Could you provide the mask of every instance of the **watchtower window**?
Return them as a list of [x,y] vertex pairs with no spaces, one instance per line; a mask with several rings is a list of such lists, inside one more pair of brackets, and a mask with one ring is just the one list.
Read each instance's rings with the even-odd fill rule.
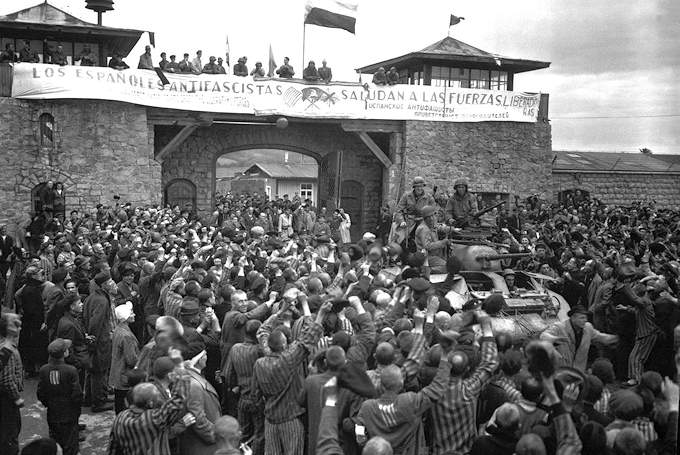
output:
[[52,115],[48,113],[44,113],[39,116],[40,132],[40,146],[52,146],[54,143],[54,119]]

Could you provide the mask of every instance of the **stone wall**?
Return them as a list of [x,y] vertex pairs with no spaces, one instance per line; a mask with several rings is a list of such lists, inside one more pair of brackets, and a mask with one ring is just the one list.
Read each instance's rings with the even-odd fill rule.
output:
[[[197,188],[197,209],[201,215],[211,210],[215,188],[215,165],[217,158],[227,153],[251,149],[282,149],[300,153],[315,158],[319,164],[318,198],[320,206],[325,206],[331,210],[335,208],[337,181],[354,180],[363,184],[362,214],[353,214],[353,220],[361,220],[361,226],[366,229],[375,227],[382,196],[382,165],[354,134],[345,132],[336,124],[306,123],[290,121],[288,128],[280,129],[273,126],[216,124],[209,127],[198,128],[172,153],[164,159],[162,166],[162,181],[163,189],[173,179],[184,178],[193,182]],[[179,127],[156,125],[154,146],[158,152],[178,133]],[[338,161],[342,168],[338,174]]]
[[680,208],[680,175],[639,174],[591,173],[553,173],[553,196],[555,200],[561,191],[579,189],[588,191],[591,196],[599,199],[606,204],[626,205],[643,200],[655,200],[660,208]]
[[[111,203],[113,194],[120,194],[121,200],[139,204],[159,203],[160,199],[160,165],[153,159],[153,136],[149,135],[145,108],[134,105],[114,102],[100,102],[84,100],[28,101],[0,97],[0,135],[2,147],[0,174],[0,212],[3,222],[7,222],[14,231],[16,223],[26,223],[31,207],[31,191],[36,185],[50,180],[64,182],[67,214],[72,209],[87,210],[99,203]],[[41,146],[40,116],[43,112],[54,116],[53,145]]]
[[412,178],[419,175],[425,178],[430,188],[436,184],[441,191],[448,189],[452,192],[453,182],[460,178],[467,178],[471,192],[486,192],[507,193],[524,197],[538,193],[547,198],[551,197],[551,163],[552,159],[551,130],[549,123],[541,121],[534,123],[504,122],[456,123],[416,121],[407,121],[405,125],[404,142],[404,155],[402,191],[409,189]]

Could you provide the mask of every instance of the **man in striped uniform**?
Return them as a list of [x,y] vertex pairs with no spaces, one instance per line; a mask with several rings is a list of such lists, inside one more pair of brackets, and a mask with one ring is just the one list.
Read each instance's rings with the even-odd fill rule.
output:
[[[399,393],[404,387],[404,377],[400,368],[395,365],[388,366],[381,371],[381,386],[385,390],[380,398],[367,400],[362,405],[356,418],[358,430],[365,427],[366,435],[360,431],[356,432],[359,444],[363,444],[366,439],[378,436],[383,438],[391,444],[395,455],[415,455],[423,448],[419,446],[420,427],[422,416],[436,404],[443,396],[451,367],[449,360],[449,346],[444,347],[437,372],[432,382],[418,392],[409,392]],[[422,324],[418,323],[414,331],[414,344],[412,350],[421,354],[424,350],[424,344],[425,338],[422,332]],[[408,362],[417,364],[421,356],[413,357],[410,352]]]
[[17,314],[5,313],[0,316],[0,455],[15,455],[19,453],[18,437],[21,430],[21,420],[20,409],[25,404],[22,397],[24,372],[20,355],[17,348],[19,335],[21,328],[21,319]]
[[469,365],[469,361],[464,353],[459,351],[452,354],[452,362],[453,366],[450,379],[442,399],[437,401],[431,411],[433,424],[432,439],[432,450],[434,455],[440,455],[452,453],[468,453],[477,435],[476,420],[477,402],[482,389],[489,381],[498,364],[498,352],[489,317],[483,312],[477,311],[476,316],[482,328],[481,351],[481,361],[472,374],[465,378]]
[[49,430],[49,435],[62,446],[64,455],[77,455],[79,448],[78,421],[81,410],[82,392],[78,371],[74,366],[66,364],[64,360],[68,355],[72,342],[68,340],[57,338],[48,345],[49,360],[47,364],[41,367],[39,374],[39,382],[37,388],[37,396],[40,401],[47,409],[47,419]]
[[254,364],[262,355],[262,347],[258,344],[256,336],[261,324],[259,320],[250,320],[245,325],[245,341],[234,344],[230,351],[225,372],[226,387],[231,389],[238,387],[239,398],[238,407],[238,419],[244,440],[252,440],[251,447],[254,455],[262,455],[264,451],[264,423],[262,402],[253,402],[251,392]]
[[[131,407],[117,415],[114,420],[112,427],[108,455],[171,455],[168,439],[170,429],[180,418],[185,407],[184,403],[187,398],[189,389],[189,378],[184,374],[178,375],[171,384],[171,398],[163,403],[160,398],[160,393],[154,384],[148,383],[139,384],[133,389],[132,396],[133,403]],[[187,413],[181,418],[185,426],[189,426],[195,423],[195,418],[191,413]]]
[[661,331],[655,323],[655,313],[653,303],[645,293],[646,284],[642,283],[637,284],[634,289],[630,283],[617,283],[615,290],[615,303],[627,306],[635,313],[636,330],[635,337],[635,343],[628,359],[628,369],[629,385],[634,385],[638,383],[643,372],[643,368],[645,363],[649,357],[656,342],[658,335]]
[[298,339],[288,347],[284,330],[277,328],[279,318],[288,308],[291,302],[285,301],[279,310],[267,319],[258,332],[258,338],[264,349],[266,356],[257,360],[255,364],[251,392],[253,401],[258,401],[262,396],[265,401],[265,453],[269,455],[297,455],[303,453],[304,445],[304,430],[300,418],[305,412],[296,400],[302,388],[303,380],[301,369],[309,353],[316,345],[323,331],[322,323],[325,316],[331,308],[331,302],[324,303],[319,310],[315,322],[311,322],[311,314],[306,300],[302,300],[303,315],[307,321]]

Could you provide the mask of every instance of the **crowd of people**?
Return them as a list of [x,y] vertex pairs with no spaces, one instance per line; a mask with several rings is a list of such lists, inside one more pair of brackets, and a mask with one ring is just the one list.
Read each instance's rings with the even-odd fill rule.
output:
[[296,196],[271,199],[259,194],[217,196],[214,211],[199,219],[189,207],[136,207],[117,200],[82,214],[74,209],[67,218],[45,205],[38,228],[27,227],[27,238],[13,238],[0,229],[0,274],[5,281],[0,333],[0,454],[18,454],[24,378],[37,378],[37,399],[46,406],[50,437],[27,444],[22,453],[48,453],[58,443],[67,455],[78,453],[83,407],[93,412],[115,410],[107,453],[114,455],[151,454],[476,454],[675,454],[677,449],[679,344],[680,212],[645,204],[614,208],[578,191],[557,205],[532,197],[501,210],[492,224],[492,241],[505,251],[529,253],[503,262],[507,290],[514,291],[513,274],[519,270],[542,274],[569,304],[567,319],[555,322],[534,339],[517,338],[493,324],[507,294],[454,304],[449,293],[461,279],[461,259],[450,253],[460,229],[477,224],[479,208],[465,181],[455,182],[453,194],[427,192],[427,182],[418,176],[394,208],[383,207],[375,228],[352,240],[349,216],[340,208],[331,214]]
[[[185,74],[227,74],[230,65],[228,52],[225,60],[221,57],[209,56],[208,61],[204,63],[202,50],[197,50],[193,59],[189,53],[184,53],[182,59],[178,61],[175,54],[168,56],[166,52],[161,52],[158,65],[154,65],[151,53],[152,46],[147,45],[144,52],[139,59],[137,69],[154,70],[158,67],[162,72]],[[250,72],[247,65],[247,57],[243,56],[238,59],[232,70],[234,76],[245,77],[277,77],[291,79],[295,75],[295,71],[288,58],[284,56],[284,63],[270,74],[265,71],[262,62],[257,62]],[[21,49],[17,52],[12,43],[7,43],[4,50],[0,52],[0,63],[16,63],[20,62],[41,63],[40,53],[31,49],[30,41],[25,40]],[[332,79],[332,71],[324,58],[321,67],[317,68],[314,61],[309,61],[303,72],[303,80],[310,82],[317,82],[330,83]],[[69,59],[61,44],[57,44],[53,49],[45,40],[43,48],[43,63],[64,66],[69,65]],[[98,66],[98,59],[90,45],[85,44],[80,52],[72,57],[73,65],[88,66]],[[389,73],[385,73],[384,68],[373,80],[375,84],[384,85],[397,83],[398,75],[393,68]],[[130,69],[129,65],[123,60],[124,56],[118,52],[114,52],[107,66],[117,70]]]

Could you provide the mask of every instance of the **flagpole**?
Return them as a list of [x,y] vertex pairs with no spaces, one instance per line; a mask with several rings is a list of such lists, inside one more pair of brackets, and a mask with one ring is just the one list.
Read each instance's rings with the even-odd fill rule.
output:
[[302,53],[302,63],[301,61],[302,68],[302,72],[304,72],[305,66],[305,49],[306,29],[306,24],[307,23],[303,22],[303,34]]

